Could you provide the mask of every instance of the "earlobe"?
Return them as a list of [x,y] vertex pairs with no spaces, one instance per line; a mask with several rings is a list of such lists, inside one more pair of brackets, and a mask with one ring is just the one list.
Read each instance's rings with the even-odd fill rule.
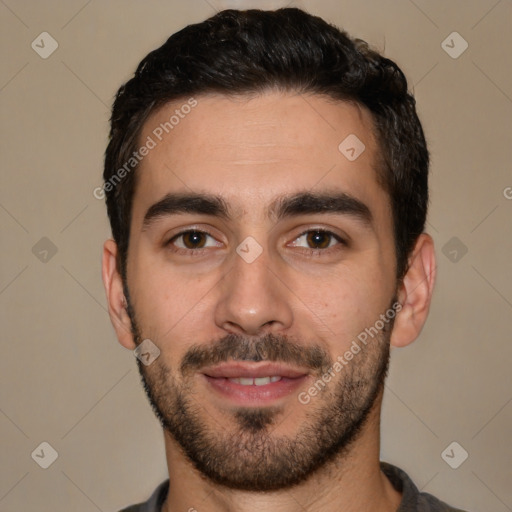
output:
[[398,292],[398,299],[402,307],[401,312],[397,315],[391,336],[391,346],[396,347],[406,346],[413,342],[419,335],[427,318],[432,297],[436,274],[436,264],[433,240],[430,235],[424,233],[419,236],[409,260],[409,266]]
[[127,305],[124,293],[122,279],[117,267],[117,246],[114,240],[110,239],[104,243],[102,261],[102,276],[107,298],[109,314],[118,339],[122,346],[131,350],[136,348],[131,330],[131,323],[130,318],[126,310]]

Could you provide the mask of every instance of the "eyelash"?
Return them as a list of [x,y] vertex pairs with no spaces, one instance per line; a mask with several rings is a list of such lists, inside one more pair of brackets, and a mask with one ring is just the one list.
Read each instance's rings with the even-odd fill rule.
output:
[[[343,238],[331,231],[321,228],[315,228],[306,230],[297,236],[294,240],[294,242],[304,236],[310,233],[321,233],[329,236],[335,239],[339,243],[334,246],[323,248],[319,248],[315,249],[311,248],[301,248],[303,252],[310,256],[316,256],[321,254],[319,253],[330,253],[334,250],[339,250],[341,246],[345,247],[349,245]],[[173,242],[184,235],[191,233],[195,233],[209,236],[213,238],[215,237],[206,231],[195,229],[187,229],[176,234],[170,239],[164,243],[164,247],[169,247],[173,246]],[[208,248],[186,249],[178,247],[175,247],[171,249],[174,253],[190,256],[199,256],[205,252]]]
[[[172,247],[175,240],[187,234],[191,233],[195,233],[210,236],[208,237],[215,238],[211,234],[206,231],[201,230],[197,229],[188,229],[178,233],[165,243],[164,242],[164,247]],[[209,248],[187,249],[178,247],[174,247],[170,249],[177,254],[189,256],[199,256]]]
[[[348,245],[345,239],[344,239],[335,233],[329,230],[321,228],[315,228],[306,230],[296,237],[294,241],[295,241],[306,235],[310,233],[321,233],[325,235],[328,235],[339,243],[334,246],[323,248],[314,249],[312,248],[298,248],[300,249],[309,256],[316,256],[322,253],[326,254],[341,249],[341,247],[347,247]],[[332,240],[328,243],[330,244]]]

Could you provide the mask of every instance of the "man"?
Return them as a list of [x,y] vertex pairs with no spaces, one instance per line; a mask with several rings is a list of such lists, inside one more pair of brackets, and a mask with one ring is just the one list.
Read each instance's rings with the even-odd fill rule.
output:
[[405,347],[419,335],[427,316],[435,278],[435,258],[432,238],[423,232],[428,202],[428,151],[406,80],[398,66],[329,24],[296,8],[273,11],[224,11],[202,23],[185,27],[141,62],[133,78],[119,90],[113,108],[110,140],[105,156],[104,189],[114,239],[104,244],[103,275],[111,318],[121,345],[134,350],[147,395],[163,427],[169,475],[145,504],[129,507],[126,511],[401,511],[451,511],[456,510],[417,489],[404,471],[378,460],[380,411],[391,346]]

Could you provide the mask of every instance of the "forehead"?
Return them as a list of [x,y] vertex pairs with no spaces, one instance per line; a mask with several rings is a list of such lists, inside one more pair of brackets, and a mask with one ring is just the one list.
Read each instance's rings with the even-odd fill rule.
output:
[[160,108],[145,123],[138,141],[142,145],[151,140],[152,148],[139,164],[134,202],[134,219],[152,204],[169,192],[207,192],[221,195],[236,208],[248,208],[255,213],[271,202],[275,196],[300,190],[325,189],[337,189],[348,192],[362,200],[374,202],[376,193],[386,203],[386,196],[377,181],[376,163],[378,159],[378,147],[374,136],[371,115],[366,109],[353,103],[337,101],[316,95],[303,95],[288,93],[268,92],[256,97],[239,96],[203,95],[171,102]]

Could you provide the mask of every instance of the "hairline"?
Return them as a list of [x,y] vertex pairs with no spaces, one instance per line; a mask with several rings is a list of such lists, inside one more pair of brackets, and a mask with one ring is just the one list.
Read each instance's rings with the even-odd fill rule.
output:
[[[129,154],[142,144],[141,137],[149,121],[159,112],[163,109],[193,97],[198,98],[220,98],[248,100],[259,98],[268,93],[281,93],[289,97],[307,95],[321,98],[332,104],[347,104],[356,107],[360,113],[365,110],[369,116],[371,136],[377,150],[374,155],[375,159],[371,163],[371,168],[375,173],[377,182],[391,200],[391,193],[386,177],[390,171],[386,158],[385,143],[376,122],[375,113],[362,102],[350,97],[343,98],[324,92],[318,92],[311,88],[304,88],[285,86],[278,84],[270,84],[265,87],[236,91],[227,91],[211,89],[196,93],[192,92],[177,95],[169,99],[154,103],[147,110],[135,132],[131,137],[132,141],[129,147]],[[139,172],[140,162],[133,168],[133,180],[132,201],[135,194]],[[132,209],[130,203],[130,215]]]

